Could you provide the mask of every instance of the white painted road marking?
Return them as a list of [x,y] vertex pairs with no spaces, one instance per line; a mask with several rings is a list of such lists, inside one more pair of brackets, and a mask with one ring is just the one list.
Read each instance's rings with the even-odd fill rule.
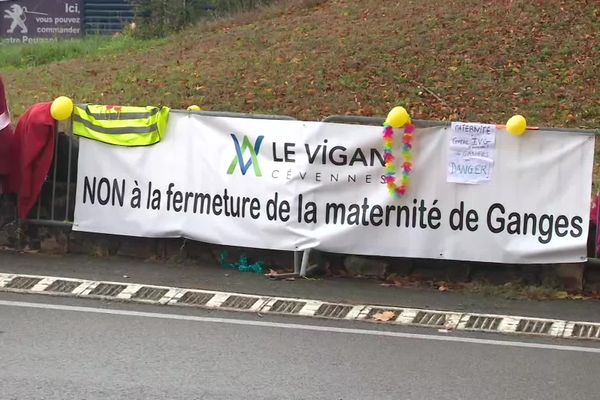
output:
[[[484,333],[494,333],[550,337],[559,337],[567,339],[600,340],[600,323],[507,315],[485,314],[460,311],[421,309],[395,306],[344,304],[332,303],[322,300],[280,297],[274,296],[161,286],[127,282],[87,281],[72,278],[0,273],[0,291],[37,294],[53,296],[65,296],[138,302],[149,304],[212,309],[223,309],[244,312],[255,312],[343,320],[367,321],[392,325],[422,326],[437,329],[460,330]],[[137,291],[145,287],[161,289],[166,293],[159,299],[148,299],[136,296]],[[80,283],[79,287],[70,291],[47,290],[55,283],[65,281]],[[377,321],[372,311],[392,311],[397,316],[387,322]],[[116,286],[113,294],[99,292],[90,294],[101,286]],[[325,311],[334,304],[350,311],[331,314]],[[254,304],[249,308],[239,305],[239,298]],[[25,283],[32,279],[40,282],[29,289]],[[325,312],[319,312],[323,307]]]
[[378,336],[447,342],[453,342],[474,344],[522,348],[565,351],[600,354],[600,348],[559,345],[530,342],[508,341],[434,335],[372,330],[298,324],[243,320],[226,318],[204,317],[174,314],[143,312],[124,310],[62,305],[0,300],[0,306],[79,312],[124,316],[164,319],[234,325],[285,329],[332,333]]

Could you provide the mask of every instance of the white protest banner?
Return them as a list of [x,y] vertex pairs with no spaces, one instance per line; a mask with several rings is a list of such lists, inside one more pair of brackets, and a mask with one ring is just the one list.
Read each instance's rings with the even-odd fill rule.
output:
[[[447,182],[450,127],[417,128],[413,140],[414,168],[408,193],[402,198],[391,197],[385,184],[382,131],[380,127],[312,122],[214,117],[172,112],[164,141],[152,146],[135,148],[113,146],[81,138],[74,230],[146,237],[181,237],[219,244],[285,250],[300,250],[312,248],[341,253],[513,263],[547,263],[576,262],[585,259],[594,148],[594,138],[581,134],[552,131],[530,132],[519,138],[499,129],[496,136],[494,172],[490,181],[483,185],[465,185]],[[401,140],[397,140],[397,162],[401,163]]]

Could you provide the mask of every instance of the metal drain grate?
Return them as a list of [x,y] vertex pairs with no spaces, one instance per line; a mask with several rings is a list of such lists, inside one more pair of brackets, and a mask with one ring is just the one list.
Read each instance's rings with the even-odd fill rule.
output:
[[126,285],[111,284],[105,283],[101,283],[92,290],[88,295],[104,296],[111,297],[115,297],[127,287]]
[[277,300],[270,308],[269,312],[279,313],[294,314],[298,313],[306,304],[306,302],[293,301],[281,300]]
[[590,339],[600,339],[600,325],[586,324],[575,324],[571,336],[572,337]]
[[14,277],[9,283],[4,286],[7,288],[15,289],[30,290],[38,283],[42,280],[41,278],[21,277]]
[[419,311],[413,320],[412,324],[424,325],[429,326],[444,326],[446,322],[446,314],[429,312]]
[[208,293],[200,292],[188,291],[176,302],[179,303],[193,305],[204,305],[215,296],[213,293]]
[[371,308],[366,318],[367,319],[374,319],[375,315],[380,313],[382,314],[387,312],[391,312],[394,313],[394,316],[388,319],[385,320],[388,321],[395,321],[402,312],[402,310],[394,310],[379,308]]
[[331,318],[337,318],[341,319],[345,318],[348,313],[352,310],[353,306],[348,306],[336,304],[323,303],[317,310],[314,315],[317,316]]
[[161,299],[169,290],[162,288],[146,287],[142,287],[132,295],[132,299],[142,300],[157,301]]
[[221,307],[231,308],[238,309],[242,309],[246,310],[251,308],[255,304],[258,299],[254,297],[236,296],[232,295],[227,298],[221,305]]
[[81,285],[82,282],[78,281],[55,280],[53,283],[48,286],[45,290],[47,292],[66,293],[70,293],[74,290]]
[[501,322],[502,322],[503,318],[498,317],[478,316],[472,316],[469,317],[469,318],[465,325],[465,329],[481,330],[492,331],[497,331]]
[[539,334],[548,334],[553,325],[553,321],[543,321],[537,320],[521,319],[518,324],[516,328],[516,332],[524,333]]

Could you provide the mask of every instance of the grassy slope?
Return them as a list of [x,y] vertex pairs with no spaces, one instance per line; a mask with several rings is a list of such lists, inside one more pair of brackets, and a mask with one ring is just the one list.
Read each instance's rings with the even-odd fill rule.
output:
[[108,104],[166,104],[177,109],[200,102],[206,109],[284,114],[304,119],[317,119],[330,114],[384,115],[396,103],[406,103],[415,117],[426,119],[456,119],[486,122],[502,122],[517,111],[526,115],[532,124],[596,128],[600,125],[600,4],[594,1],[558,0],[332,0],[321,2],[312,0],[314,6],[278,7],[188,31],[171,39],[167,45],[94,59],[89,58],[4,73],[14,111],[18,115],[31,104],[65,94],[81,102]]
[[17,45],[0,43],[0,70],[5,72],[53,63],[59,61],[93,56],[108,55],[121,52],[146,49],[166,41],[164,40],[151,40],[145,41],[137,40],[130,36],[122,35],[114,39],[108,36],[89,36],[81,40],[53,42],[41,42],[29,44],[21,44]]

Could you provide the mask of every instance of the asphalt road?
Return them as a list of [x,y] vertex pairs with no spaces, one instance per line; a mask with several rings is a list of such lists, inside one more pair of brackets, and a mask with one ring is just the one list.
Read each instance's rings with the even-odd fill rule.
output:
[[[597,343],[556,341],[488,335],[450,336],[467,342],[446,342],[447,335],[435,332],[443,340],[432,340],[430,331],[357,323],[296,318],[262,317],[254,315],[129,304],[112,304],[96,301],[1,293],[0,298],[0,387],[2,399],[274,399],[404,399],[468,400],[493,399],[597,399],[600,392],[600,354]],[[470,338],[499,341],[495,343],[469,343]],[[539,342],[548,348],[514,347],[536,346]],[[579,351],[559,347],[580,346]],[[392,336],[408,334],[415,337]]]

